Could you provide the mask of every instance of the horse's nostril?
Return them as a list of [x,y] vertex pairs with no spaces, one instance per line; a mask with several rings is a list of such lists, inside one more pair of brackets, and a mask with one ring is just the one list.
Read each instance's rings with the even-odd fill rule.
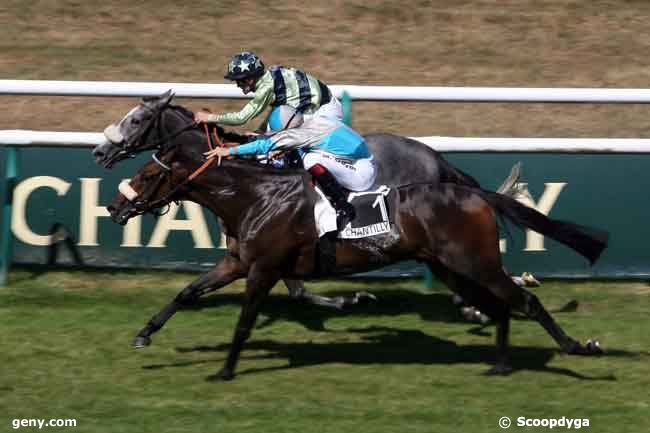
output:
[[99,149],[94,149],[92,153],[95,158],[100,158],[105,156],[103,155],[105,155],[103,151]]
[[115,213],[115,209],[114,206],[110,205],[106,207],[108,208],[107,209],[110,215],[113,215]]

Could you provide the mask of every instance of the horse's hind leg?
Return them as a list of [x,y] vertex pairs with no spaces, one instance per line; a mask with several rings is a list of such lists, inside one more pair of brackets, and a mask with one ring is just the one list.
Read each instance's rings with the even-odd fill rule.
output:
[[[461,290],[460,294],[472,304],[501,324],[497,336],[498,358],[504,358],[502,352],[507,345],[508,326],[505,321],[505,317],[509,317],[509,312],[497,312],[496,316],[490,310],[502,303],[509,309],[521,311],[531,318],[539,322],[566,353],[589,355],[601,352],[597,344],[589,344],[583,346],[575,340],[567,336],[539,301],[536,296],[515,284],[503,269],[498,246],[498,232],[492,211],[486,206],[481,206],[469,199],[463,202],[464,208],[458,209],[453,218],[447,219],[447,239],[443,244],[432,238],[428,253],[430,260],[439,262],[441,267],[449,270],[461,283],[460,287],[467,285],[465,292]],[[496,302],[484,293],[485,289],[500,301]]]
[[524,289],[521,289],[524,293],[526,301],[523,311],[527,316],[539,322],[558,344],[564,353],[578,355],[598,355],[602,354],[602,350],[598,341],[594,340],[589,340],[585,346],[567,335],[564,331],[555,321],[548,311],[544,307],[536,296]]
[[151,344],[151,335],[161,329],[164,325],[176,312],[180,308],[184,305],[190,304],[203,295],[207,293],[218,289],[245,275],[241,268],[239,260],[231,256],[225,256],[214,268],[191,283],[187,286],[168,304],[159,312],[151,318],[145,327],[139,331],[134,340],[132,346],[137,349],[142,348]]
[[505,316],[496,322],[497,333],[496,338],[496,363],[491,369],[486,372],[486,374],[493,375],[506,375],[512,373],[512,368],[509,361],[508,352],[508,342],[510,326],[510,312],[508,311]]
[[598,342],[588,342],[587,345],[583,345],[567,335],[564,331],[557,323],[535,295],[514,283],[504,272],[497,272],[490,278],[484,279],[484,284],[498,297],[507,303],[511,308],[522,312],[532,319],[537,321],[559,345],[562,351],[569,354],[588,355],[596,355],[602,353]]
[[510,308],[505,302],[496,296],[488,289],[476,283],[475,281],[453,271],[440,263],[433,262],[429,262],[429,267],[434,275],[466,300],[490,316],[496,323],[497,332],[496,337],[496,361],[493,367],[488,370],[485,374],[494,375],[506,375],[512,372],[508,354],[508,341],[510,326]]

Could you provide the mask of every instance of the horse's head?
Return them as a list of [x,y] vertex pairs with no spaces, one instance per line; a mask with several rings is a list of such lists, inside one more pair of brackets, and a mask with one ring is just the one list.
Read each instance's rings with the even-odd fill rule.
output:
[[146,213],[156,213],[156,210],[179,199],[184,190],[185,182],[190,174],[189,170],[182,164],[174,159],[175,150],[173,149],[160,158],[155,155],[152,161],[143,166],[130,181],[123,180],[118,187],[119,192],[107,207],[113,221],[122,225],[126,224],[130,218]]
[[173,97],[173,92],[170,90],[158,97],[143,98],[142,102],[131,110],[116,124],[109,125],[103,132],[109,142],[94,147],[93,154],[96,162],[106,168],[111,168],[115,163],[134,156],[138,153],[159,146],[156,128],[159,123],[162,112],[168,107]]

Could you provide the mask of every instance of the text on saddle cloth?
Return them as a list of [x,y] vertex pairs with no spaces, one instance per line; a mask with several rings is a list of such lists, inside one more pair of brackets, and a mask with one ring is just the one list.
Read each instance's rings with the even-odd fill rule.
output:
[[[348,195],[348,201],[354,206],[356,213],[355,219],[339,232],[338,237],[342,239],[358,239],[387,233],[391,231],[392,211],[387,203],[391,201],[386,199],[392,191],[389,187],[383,185],[373,191],[353,192]],[[316,189],[320,197],[314,208],[315,219],[319,237],[329,232],[337,230],[336,223],[336,211],[318,187]]]

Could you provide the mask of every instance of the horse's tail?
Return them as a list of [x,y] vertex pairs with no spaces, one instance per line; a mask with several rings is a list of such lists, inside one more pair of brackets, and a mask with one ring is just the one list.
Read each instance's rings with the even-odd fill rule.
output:
[[531,229],[543,235],[562,243],[585,257],[593,265],[607,246],[609,234],[605,231],[599,229],[588,227],[565,221],[551,219],[536,210],[526,206],[508,196],[489,191],[474,189],[497,213],[519,226]]

